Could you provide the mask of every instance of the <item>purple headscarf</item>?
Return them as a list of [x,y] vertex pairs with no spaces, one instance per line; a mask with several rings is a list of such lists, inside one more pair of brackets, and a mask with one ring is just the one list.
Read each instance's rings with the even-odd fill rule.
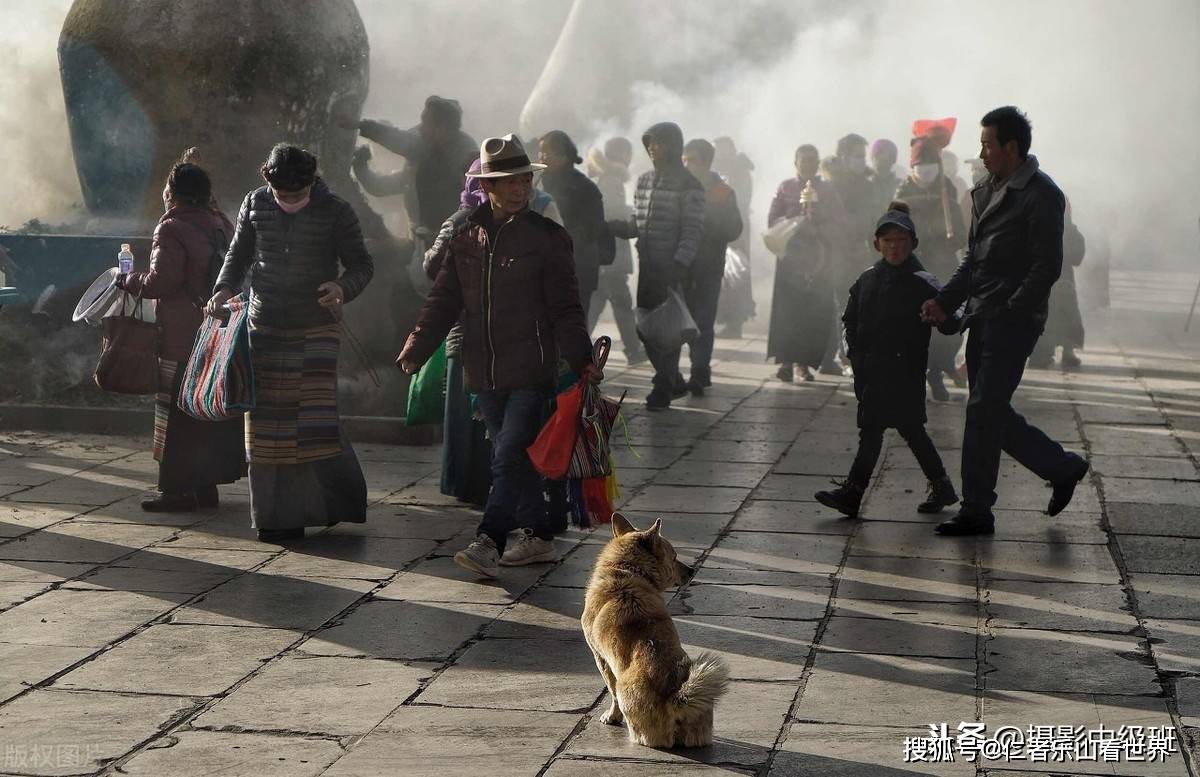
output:
[[[460,205],[464,208],[475,208],[487,202],[487,195],[483,190],[480,178],[468,177],[460,198]],[[477,157],[468,168],[468,173],[479,173],[481,169],[481,160]]]

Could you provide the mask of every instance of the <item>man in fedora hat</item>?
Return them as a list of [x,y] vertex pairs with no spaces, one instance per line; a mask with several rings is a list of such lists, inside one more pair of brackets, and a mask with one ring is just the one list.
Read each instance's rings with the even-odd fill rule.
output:
[[[560,225],[529,210],[533,173],[545,166],[532,163],[518,137],[511,135],[486,139],[481,148],[479,177],[488,200],[469,215],[466,226],[451,239],[441,270],[396,363],[405,373],[414,373],[426,362],[460,317],[464,327],[462,354],[468,390],[476,394],[492,443],[492,487],[475,541],[454,557],[459,566],[488,577],[497,576],[501,554],[506,564],[554,561],[557,556],[543,498],[542,481],[525,453],[541,429],[544,407],[555,387],[559,357],[565,359],[573,371],[599,383],[603,374],[591,361],[592,348],[580,299],[570,236]],[[524,540],[505,553],[507,534],[516,527],[531,527]]]

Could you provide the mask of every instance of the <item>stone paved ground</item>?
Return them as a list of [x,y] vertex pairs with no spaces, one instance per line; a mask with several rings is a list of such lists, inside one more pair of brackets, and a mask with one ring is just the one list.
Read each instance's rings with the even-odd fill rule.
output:
[[[811,501],[813,491],[846,472],[854,445],[854,406],[844,379],[789,386],[766,380],[762,339],[721,343],[718,385],[711,396],[652,417],[638,408],[648,374],[610,366],[611,384],[632,386],[628,426],[633,448],[618,450],[624,508],[639,524],[662,515],[666,534],[701,571],[672,604],[685,643],[724,654],[736,680],[716,711],[717,745],[692,752],[663,752],[628,745],[622,730],[599,724],[603,688],[578,627],[584,583],[605,533],[561,537],[562,563],[510,570],[496,583],[474,581],[449,560],[470,535],[477,517],[437,494],[437,449],[358,446],[372,491],[367,525],[341,526],[285,547],[258,543],[248,528],[245,485],[226,490],[220,511],[170,516],[144,514],[136,503],[156,471],[143,440],[50,437],[10,432],[0,437],[0,773],[29,775],[469,775],[835,775],[1190,774],[1183,754],[1157,765],[929,764],[904,764],[903,738],[923,734],[929,722],[1101,726],[1200,725],[1200,393],[1193,340],[1147,349],[1143,316],[1123,315],[1081,373],[1030,372],[1019,405],[1050,434],[1089,455],[1095,468],[1067,512],[1053,521],[1040,514],[1050,490],[1006,461],[996,536],[975,541],[935,538],[931,519],[914,512],[925,486],[908,452],[892,437],[860,522],[840,520]],[[931,432],[956,472],[962,407],[931,406]]]

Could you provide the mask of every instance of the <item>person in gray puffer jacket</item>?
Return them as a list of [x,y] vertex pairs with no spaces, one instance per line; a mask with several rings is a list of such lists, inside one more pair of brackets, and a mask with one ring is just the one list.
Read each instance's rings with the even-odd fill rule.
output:
[[[637,240],[639,271],[636,305],[640,308],[653,310],[668,298],[670,288],[679,289],[699,249],[705,222],[705,195],[703,185],[686,170],[682,163],[683,133],[677,124],[666,122],[652,125],[644,134],[642,140],[654,166],[653,170],[640,176],[636,186],[633,219],[608,223],[615,237]],[[688,388],[679,373],[680,349],[664,350],[642,338],[647,353],[655,369],[653,388],[645,403],[650,411],[669,408],[672,399],[684,396]]]

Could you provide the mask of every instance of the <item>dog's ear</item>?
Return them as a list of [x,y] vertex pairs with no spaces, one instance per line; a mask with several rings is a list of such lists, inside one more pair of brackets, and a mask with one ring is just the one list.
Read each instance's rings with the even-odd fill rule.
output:
[[661,518],[655,520],[654,524],[646,530],[646,533],[651,536],[659,536],[661,532]]
[[628,533],[638,531],[621,513],[614,512],[612,518],[612,531],[614,537],[620,537]]

